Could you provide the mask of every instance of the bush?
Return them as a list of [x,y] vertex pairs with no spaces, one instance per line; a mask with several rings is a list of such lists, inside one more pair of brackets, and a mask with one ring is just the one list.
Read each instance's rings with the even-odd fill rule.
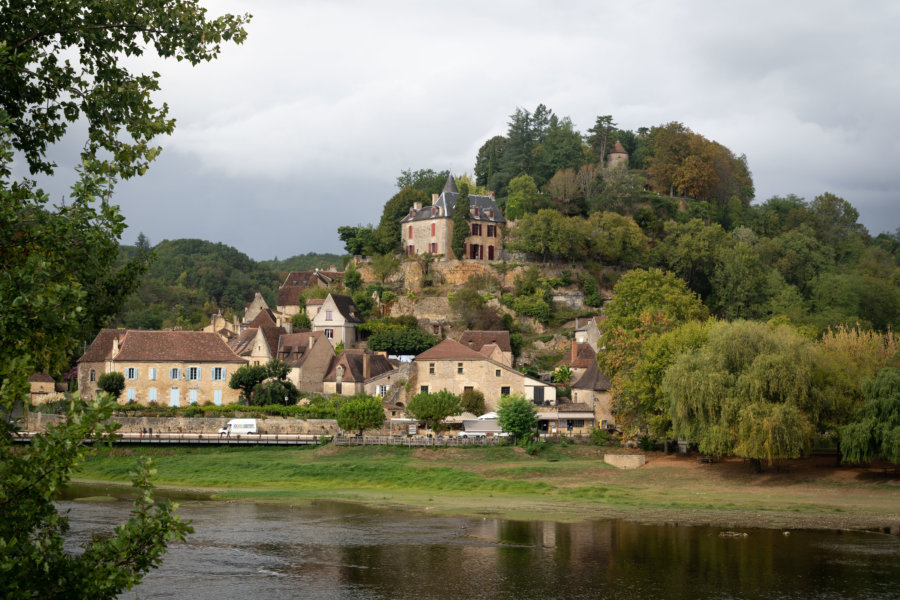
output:
[[113,371],[114,372],[104,373],[98,378],[97,383],[99,389],[110,394],[117,400],[125,388],[125,379],[123,374],[119,372]]
[[609,431],[605,429],[595,427],[591,429],[590,434],[590,438],[592,443],[598,446],[603,446],[608,444],[611,439],[611,435]]
[[641,450],[646,451],[652,451],[656,449],[656,440],[650,436],[644,435],[638,437],[638,446]]
[[486,410],[485,398],[483,393],[477,390],[471,389],[467,389],[462,393],[460,404],[462,410],[478,415],[484,414]]
[[531,317],[542,323],[546,323],[550,320],[552,309],[549,303],[545,301],[541,295],[537,294],[529,296],[524,296],[516,297],[512,302],[512,309],[519,314]]

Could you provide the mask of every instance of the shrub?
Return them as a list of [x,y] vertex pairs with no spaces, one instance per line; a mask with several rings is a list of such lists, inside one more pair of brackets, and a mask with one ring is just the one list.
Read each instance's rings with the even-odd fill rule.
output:
[[591,429],[590,434],[590,438],[592,443],[599,446],[603,446],[608,444],[611,439],[611,435],[609,431],[605,429],[596,427]]
[[123,374],[119,372],[113,371],[114,372],[105,373],[100,376],[97,381],[98,388],[118,399],[125,387],[125,379]]

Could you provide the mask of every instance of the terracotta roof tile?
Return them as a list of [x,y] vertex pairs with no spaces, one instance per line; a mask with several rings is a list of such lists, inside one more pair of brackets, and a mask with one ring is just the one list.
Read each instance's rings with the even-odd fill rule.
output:
[[[340,364],[345,368],[342,378],[342,382],[353,383],[360,383],[389,371],[393,371],[393,367],[385,357],[369,353],[364,350],[356,350],[352,349],[343,351],[333,359],[328,371],[322,381],[336,382],[336,370]],[[367,358],[369,362],[369,368],[368,377],[364,377],[364,362]]]
[[282,335],[279,339],[276,357],[280,360],[296,367],[302,366],[308,354],[310,347],[309,338],[324,338],[324,332],[320,331],[315,332],[309,331],[305,331]]
[[55,383],[54,379],[46,373],[35,373],[27,380],[31,383]]
[[578,343],[574,355],[570,350],[564,358],[557,363],[557,366],[565,365],[571,368],[587,368],[592,364],[596,364],[596,353],[588,343]]
[[510,336],[508,331],[471,330],[463,332],[459,340],[460,343],[476,351],[481,351],[483,346],[490,344],[495,344],[504,352],[511,352]]
[[486,360],[486,357],[474,350],[454,340],[447,338],[432,348],[416,356],[414,360],[431,360],[454,359],[470,359]]
[[101,330],[82,356],[77,362],[101,362],[112,358],[113,341],[117,338],[124,336],[127,330],[123,329],[101,329]]
[[161,361],[208,362],[242,363],[247,362],[238,356],[217,334],[210,332],[188,331],[160,331],[128,330],[120,342],[120,349],[114,360],[119,361]]
[[624,148],[619,140],[616,140],[613,150],[609,153],[614,154],[627,154],[627,152]]
[[258,315],[248,324],[251,327],[272,326],[276,325],[276,320],[273,311],[267,308],[260,311]]

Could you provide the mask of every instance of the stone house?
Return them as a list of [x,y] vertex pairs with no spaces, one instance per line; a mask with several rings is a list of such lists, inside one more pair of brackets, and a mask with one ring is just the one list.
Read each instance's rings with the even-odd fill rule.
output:
[[235,338],[228,343],[229,347],[239,356],[247,361],[251,365],[264,365],[277,356],[279,338],[287,333],[285,328],[272,325],[262,325],[257,327],[251,327],[244,330]]
[[[451,175],[440,194],[433,195],[431,206],[424,207],[416,202],[409,212],[401,221],[401,233],[404,252],[409,256],[427,253],[442,255],[445,259],[452,258],[452,247],[453,216],[459,194],[455,180]],[[465,241],[464,255],[456,259],[499,260],[502,247],[502,227],[506,222],[492,194],[490,196],[470,195],[467,220],[468,234]]]
[[487,410],[495,410],[502,395],[522,394],[537,405],[556,405],[556,387],[529,377],[502,363],[492,359],[454,340],[448,338],[426,351],[415,357],[413,370],[416,380],[416,387],[413,393],[426,392],[435,392],[445,389],[460,396],[466,389],[474,389],[484,393]]
[[597,426],[603,428],[614,427],[615,421],[611,404],[611,383],[608,377],[601,372],[595,361],[578,380],[572,386],[572,398],[573,402],[591,407]]
[[175,406],[198,403],[226,404],[238,402],[239,392],[228,387],[228,380],[232,372],[248,362],[239,356],[215,333],[194,331],[159,331],[103,329],[78,361],[78,383],[83,397],[89,398],[97,393],[97,380],[101,374],[114,371],[123,372],[126,387],[119,402],[136,402],[144,405],[157,402]]
[[357,349],[346,349],[332,359],[330,366],[323,380],[323,392],[327,395],[334,394],[348,396],[365,392],[368,384],[369,388],[374,386],[373,380],[380,379],[381,376],[394,370],[394,367],[386,357],[380,354],[373,354],[365,350]]
[[324,304],[325,300],[324,298],[311,298],[306,301],[305,309],[307,317],[311,320],[316,316],[321,309]]
[[337,271],[332,264],[330,270],[296,271],[289,272],[283,284],[279,288],[277,295],[277,310],[289,320],[294,315],[300,312],[299,300],[301,292],[311,287],[320,287],[327,288],[342,280],[344,273]]
[[581,325],[579,325],[579,320],[576,318],[575,342],[584,343],[589,344],[596,354],[599,350],[600,339],[602,335],[600,325],[608,318],[605,316],[596,316],[591,318]]
[[480,330],[466,330],[460,337],[459,342],[463,345],[485,356],[510,367],[513,367],[513,355],[511,345],[509,332],[505,330],[498,331]]
[[551,409],[546,409],[538,411],[538,430],[539,434],[560,435],[588,435],[596,422],[595,415],[590,405],[576,402],[564,402]]
[[573,381],[582,376],[590,366],[596,364],[596,353],[592,347],[587,343],[580,343],[576,341],[572,341],[570,351],[557,363],[556,367],[564,366],[568,366],[572,372],[572,379]]
[[291,370],[288,376],[289,380],[302,392],[309,393],[323,393],[323,380],[329,368],[334,357],[334,351],[332,346],[325,337],[324,332],[317,332],[305,331],[286,334],[279,337],[276,357],[290,366]]
[[335,294],[329,294],[318,313],[311,319],[313,331],[322,331],[334,347],[343,342],[345,347],[349,347],[358,340],[356,326],[364,321],[350,296]]
[[48,373],[34,373],[28,380],[30,389],[29,400],[32,405],[42,404],[58,391],[55,380]]

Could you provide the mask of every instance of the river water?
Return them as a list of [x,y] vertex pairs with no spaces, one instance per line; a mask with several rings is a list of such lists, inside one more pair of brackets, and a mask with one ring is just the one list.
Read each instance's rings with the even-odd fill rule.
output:
[[[584,599],[877,599],[900,598],[900,538],[884,534],[850,532],[739,530],[732,532],[706,527],[651,526],[615,521],[570,524],[429,516],[420,512],[392,511],[339,502],[317,502],[301,506],[183,500],[179,514],[192,521],[196,532],[184,543],[171,545],[161,569],[146,576],[142,585],[121,595],[126,599],[205,599],[248,598],[254,600],[297,598],[410,599],[453,598]],[[59,508],[69,511],[72,530],[68,543],[70,550],[126,518],[132,504],[125,499],[112,502],[60,501]]]

